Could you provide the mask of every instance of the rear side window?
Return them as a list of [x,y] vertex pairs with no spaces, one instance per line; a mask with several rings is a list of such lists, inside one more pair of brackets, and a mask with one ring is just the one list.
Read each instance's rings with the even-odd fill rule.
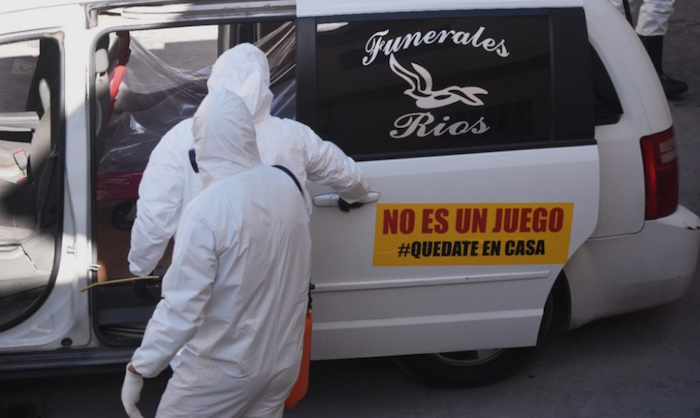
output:
[[[572,11],[565,16],[553,19],[553,10],[541,10],[515,16],[502,12],[459,12],[429,15],[405,14],[382,19],[372,16],[346,21],[330,18],[316,20],[312,36],[299,40],[299,49],[315,49],[316,65],[311,86],[304,86],[304,75],[300,77],[299,99],[310,111],[299,110],[300,119],[312,125],[321,136],[338,144],[349,154],[359,159],[403,157],[471,152],[478,149],[520,148],[553,141],[592,137],[592,109],[589,122],[571,128],[575,110],[564,110],[568,104],[590,102],[589,98],[582,100],[581,94],[590,96],[590,75],[582,77],[589,87],[588,93],[571,82],[570,68],[580,64],[567,62],[584,46],[583,55],[588,62],[588,46],[583,11]],[[569,126],[558,132],[557,123]],[[565,76],[557,78],[556,71]],[[561,58],[552,53],[558,50]]]
[[591,61],[593,84],[595,115],[595,125],[603,125],[614,124],[618,122],[623,112],[617,93],[609,75],[600,57],[591,44]]

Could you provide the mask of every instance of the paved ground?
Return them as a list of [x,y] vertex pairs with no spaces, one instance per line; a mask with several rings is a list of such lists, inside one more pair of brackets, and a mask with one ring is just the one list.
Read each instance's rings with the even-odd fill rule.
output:
[[[313,362],[310,392],[295,410],[286,413],[285,417],[384,418],[398,417],[543,418],[590,417],[611,418],[639,417],[680,418],[700,418],[700,273],[689,293],[683,300],[666,306],[590,324],[572,333],[552,336],[529,368],[506,381],[478,389],[452,391],[431,389],[416,384],[399,371],[389,359]],[[681,156],[681,202],[695,212],[700,212],[700,59],[700,7],[692,1],[680,1],[673,19],[666,45],[667,72],[690,83],[692,91],[681,99],[671,101]],[[0,407],[26,401],[41,406],[44,418],[85,417],[124,417],[118,397],[123,375],[115,373],[64,378],[0,382]],[[142,396],[142,409],[146,417],[153,415],[167,377],[148,381]]]

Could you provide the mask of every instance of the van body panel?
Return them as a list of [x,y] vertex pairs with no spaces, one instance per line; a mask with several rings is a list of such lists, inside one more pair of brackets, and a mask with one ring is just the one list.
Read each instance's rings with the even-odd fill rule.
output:
[[634,124],[632,118],[625,114],[617,124],[596,127],[596,134],[599,149],[601,177],[600,192],[599,222],[592,237],[614,236],[638,233],[644,225],[645,183],[639,141],[644,131]]
[[[381,210],[373,204],[368,204],[348,214],[326,207],[315,207],[312,216],[312,280],[316,286],[314,294],[314,326],[312,357],[316,359],[342,358],[480,349],[491,347],[521,347],[536,343],[544,303],[564,264],[420,266],[372,266],[372,260],[381,229],[375,224]],[[509,203],[573,202],[573,223],[567,259],[590,236],[597,222],[598,192],[598,151],[595,145],[489,153],[486,159],[483,154],[472,154],[365,162],[360,163],[372,189],[382,195],[379,204],[446,203]],[[328,193],[333,190],[309,183],[307,187],[311,196]]]
[[[683,206],[679,206],[677,211],[668,217],[646,222],[640,233],[614,237],[590,239],[575,253],[564,269],[571,289],[571,329],[576,328],[597,319],[644,309],[677,300],[687,293],[695,273],[700,247],[700,219]],[[620,260],[635,260],[623,264]]]
[[[647,53],[637,35],[626,20],[608,0],[586,0],[584,6],[587,16],[588,30],[592,45],[606,57],[601,56],[610,72],[625,112],[629,109],[634,109],[635,117],[635,122],[648,131],[645,135],[661,132],[671,127],[672,120],[669,106],[655,70]],[[635,101],[644,110],[639,112],[633,104]],[[619,43],[608,42],[615,38]],[[620,43],[626,48],[619,48]]]
[[7,13],[0,13],[0,27],[2,27],[2,37],[19,34],[37,29],[50,31],[52,32],[59,29],[68,30],[80,29],[85,26],[85,8],[77,5],[65,5],[56,7],[44,8],[40,8],[33,10],[19,11]]
[[[585,5],[590,42],[598,53],[614,85],[623,110],[620,121],[613,125],[597,126],[596,138],[599,142],[601,166],[601,189],[599,223],[593,236],[600,237],[637,233],[644,227],[644,209],[645,187],[640,142],[642,137],[666,130],[672,125],[670,110],[654,68],[637,36],[624,18],[608,0],[587,0]],[[617,43],[609,42],[610,39],[620,39],[626,47],[621,49]]]

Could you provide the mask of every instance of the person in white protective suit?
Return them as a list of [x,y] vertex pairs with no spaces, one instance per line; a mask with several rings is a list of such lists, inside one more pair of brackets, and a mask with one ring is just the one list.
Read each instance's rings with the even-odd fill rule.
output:
[[154,271],[175,231],[183,209],[203,188],[201,177],[192,168],[188,152],[193,146],[192,117],[176,125],[161,139],[151,154],[139,187],[139,198],[137,202],[137,215],[131,230],[131,245],[128,257],[130,271],[137,276],[146,276]]
[[172,264],[163,280],[163,297],[149,322],[140,348],[136,350],[129,365],[122,390],[122,401],[130,418],[142,416],[136,406],[144,377],[153,377],[165,369],[178,351],[182,351],[158,408],[157,417],[218,418],[247,417],[281,417],[285,400],[294,384],[299,373],[310,270],[310,248],[309,215],[302,195],[290,175],[276,168],[262,164],[258,153],[254,129],[245,103],[235,94],[225,90],[215,90],[207,96],[194,116],[193,127],[197,162],[205,189],[186,206],[179,224]]
[[[638,13],[636,31],[654,65],[667,97],[672,97],[683,93],[687,91],[688,87],[686,83],[669,77],[664,72],[662,63],[663,59],[663,41],[668,29],[668,22],[673,12],[674,0],[629,0],[630,7],[632,14]],[[624,15],[625,13],[623,0],[610,0]]]
[[[360,206],[358,202],[365,198],[369,191],[368,184],[357,164],[334,144],[321,139],[308,126],[295,121],[271,116],[270,111],[273,96],[270,90],[269,67],[265,53],[251,44],[240,44],[221,55],[214,65],[208,83],[209,91],[226,90],[236,93],[244,100],[253,117],[260,155],[263,162],[270,165],[278,164],[288,167],[304,187],[307,180],[334,188],[342,198],[338,203],[342,210]],[[161,258],[170,239],[174,234],[181,209],[201,188],[201,181],[193,170],[188,154],[192,146],[191,120],[185,120],[166,134],[152,153],[140,185],[136,219],[132,228],[131,247],[128,258],[130,270],[135,276],[145,276],[152,272]],[[307,207],[311,211],[311,198],[305,192]]]

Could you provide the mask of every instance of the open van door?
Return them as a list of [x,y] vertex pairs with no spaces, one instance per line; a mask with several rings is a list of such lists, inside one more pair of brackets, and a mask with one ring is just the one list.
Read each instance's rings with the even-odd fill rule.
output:
[[[80,161],[85,169],[84,137],[78,129],[69,146],[65,143],[67,119],[82,118],[84,109],[84,95],[79,92],[84,83],[83,72],[79,68],[68,76],[64,72],[66,36],[71,30],[71,22],[81,22],[83,8],[76,6],[57,6],[59,13],[54,9],[8,12],[0,15],[0,89],[4,92],[0,101],[0,263],[0,352],[24,352],[86,345],[89,341],[87,296],[79,293],[80,281],[87,282],[88,258],[86,240],[77,238],[76,218],[88,223],[85,216],[76,216],[74,198],[84,202],[79,183],[74,185],[74,195],[64,194],[68,180],[65,157],[69,152],[72,157],[72,175],[85,180]],[[70,106],[70,118],[66,116],[66,85],[71,85],[77,102]],[[16,361],[0,361],[3,370],[21,365]]]
[[[598,220],[599,166],[594,130],[589,48],[584,11],[579,7],[523,10],[460,10],[460,1],[448,2],[456,10],[428,11],[398,11],[385,1],[343,3],[298,1],[298,116],[323,138],[334,142],[360,163],[373,192],[364,206],[347,214],[336,209],[337,196],[328,188],[308,185],[315,205],[312,218],[313,252],[312,281],[316,284],[313,353],[315,359],[431,354],[406,358],[400,363],[413,374],[436,383],[456,386],[482,383],[498,373],[492,367],[511,369],[530,352],[514,348],[536,346],[551,290],[568,259],[592,233]],[[405,10],[423,10],[433,6],[410,1]]]

